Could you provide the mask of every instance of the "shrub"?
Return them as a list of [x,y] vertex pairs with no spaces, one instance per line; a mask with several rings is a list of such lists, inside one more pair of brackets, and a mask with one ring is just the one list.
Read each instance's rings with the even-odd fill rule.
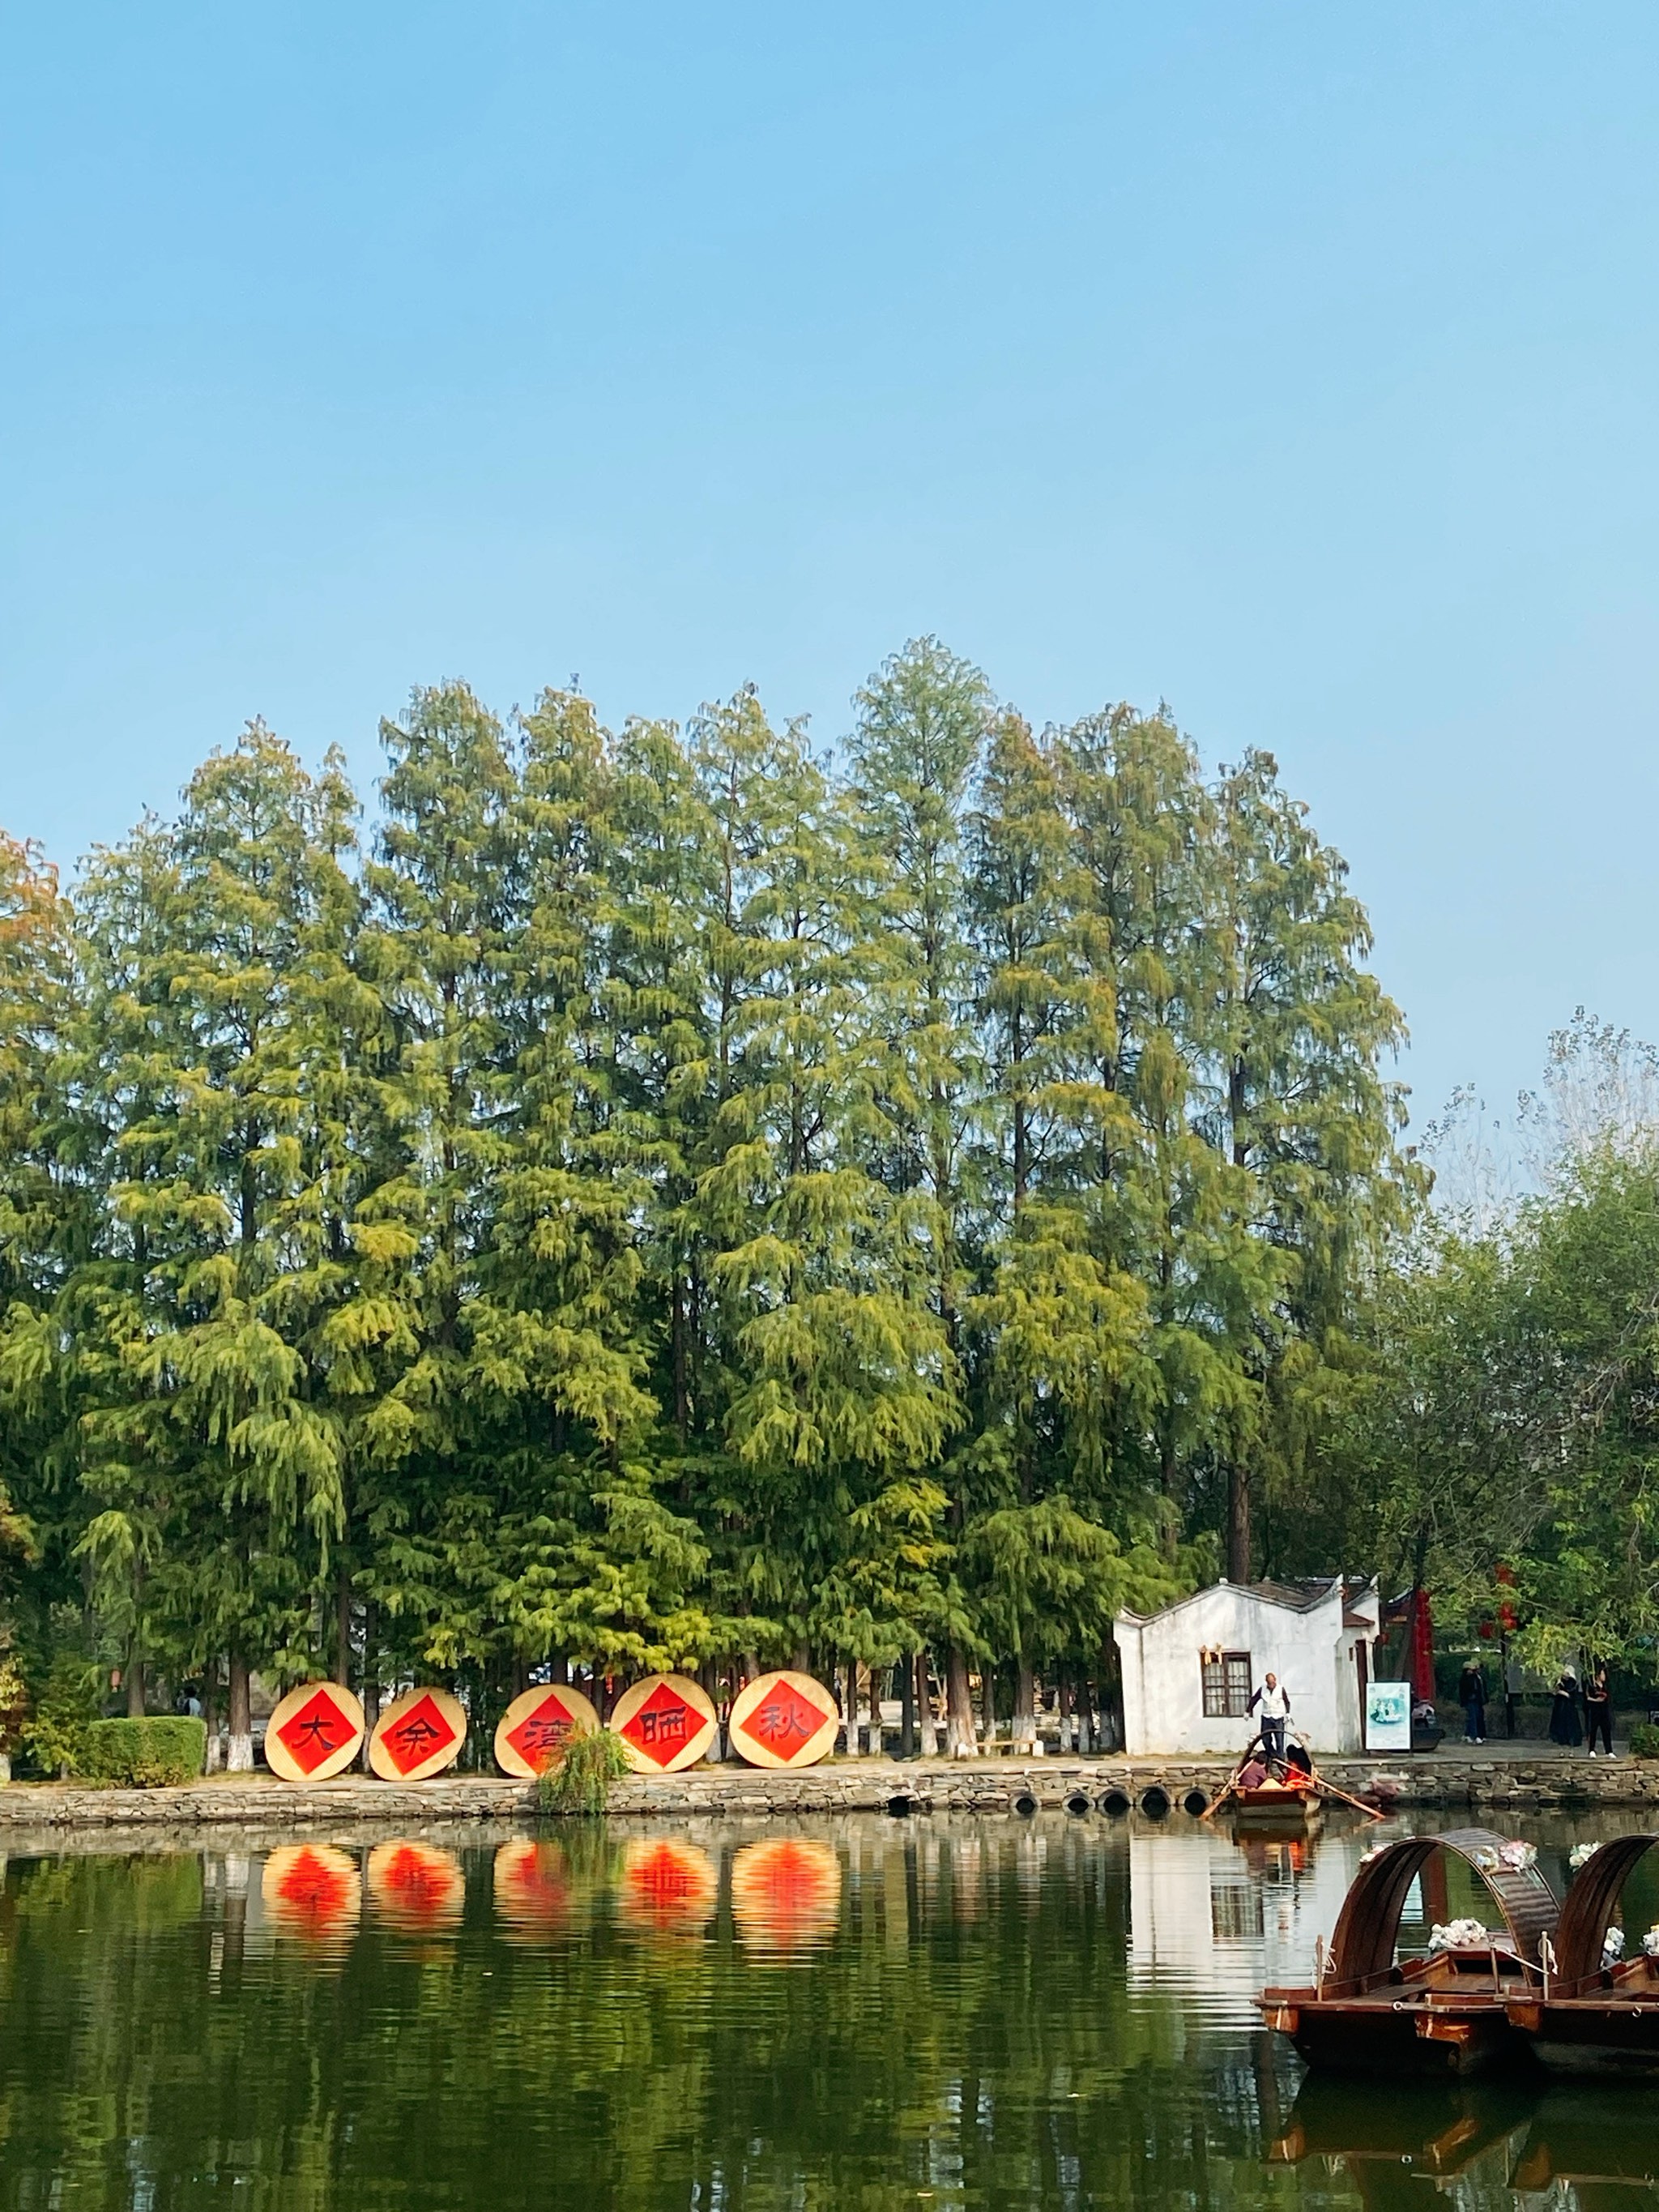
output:
[[29,1713],[29,1698],[23,1674],[12,1648],[9,1632],[0,1626],[0,1756],[8,1757],[21,1747],[22,1729]]
[[1659,1725],[1650,1722],[1643,1722],[1632,1726],[1629,1740],[1631,1753],[1638,1759],[1659,1758]]
[[605,1812],[612,1784],[631,1771],[628,1754],[619,1738],[608,1728],[570,1735],[561,1757],[539,1777],[538,1791],[543,1811],[597,1815]]
[[60,1650],[36,1698],[33,1713],[21,1729],[21,1747],[36,1770],[46,1776],[67,1778],[84,1771],[88,1727],[97,1718],[99,1668],[79,1652]]
[[88,1778],[139,1788],[176,1785],[192,1780],[203,1771],[206,1740],[205,1724],[199,1717],[155,1717],[100,1720],[86,1724],[82,1771]]

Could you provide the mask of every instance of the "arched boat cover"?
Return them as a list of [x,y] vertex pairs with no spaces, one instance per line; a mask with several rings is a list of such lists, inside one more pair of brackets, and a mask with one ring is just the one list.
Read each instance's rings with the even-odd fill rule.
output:
[[1553,1942],[1556,1954],[1556,1974],[1562,1983],[1579,1981],[1600,1970],[1607,1931],[1626,1879],[1637,1863],[1659,1838],[1652,1833],[1637,1833],[1616,1838],[1599,1846],[1572,1879]]
[[1505,1866],[1500,1855],[1506,1839],[1483,1829],[1467,1828],[1406,1838],[1383,1847],[1360,1869],[1346,1899],[1331,1943],[1330,1977],[1341,1984],[1387,1972],[1393,1962],[1399,1927],[1410,1887],[1435,1851],[1446,1850],[1463,1859],[1482,1880],[1498,1906],[1518,1956],[1538,1964],[1540,1939],[1555,1932],[1559,1910],[1555,1896],[1535,1864],[1520,1868]]

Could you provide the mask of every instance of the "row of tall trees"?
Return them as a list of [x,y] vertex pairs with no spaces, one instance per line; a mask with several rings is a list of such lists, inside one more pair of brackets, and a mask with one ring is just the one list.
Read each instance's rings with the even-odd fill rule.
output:
[[833,761],[745,690],[681,727],[637,720],[613,734],[575,691],[550,691],[506,725],[458,683],[422,691],[382,731],[386,767],[369,827],[337,757],[315,771],[259,723],[193,775],[177,812],[92,855],[69,891],[27,845],[0,847],[0,1595],[38,1653],[73,1606],[118,1659],[136,1710],[149,1668],[224,1689],[240,1738],[251,1668],[286,1678],[323,1665],[366,1686],[438,1670],[488,1704],[541,1666],[742,1668],[770,1659],[935,1669],[954,1736],[969,1735],[969,1674],[1002,1667],[1020,1714],[1037,1668],[1093,1680],[1115,1609],[1160,1601],[1204,1571],[1297,1565],[1316,1440],[1354,1372],[1354,1295],[1412,1198],[1386,1065],[1401,1018],[1364,967],[1370,935],[1343,869],[1261,752],[1209,778],[1170,716],[1119,708],[1038,734],[937,641],[920,641],[872,677]]

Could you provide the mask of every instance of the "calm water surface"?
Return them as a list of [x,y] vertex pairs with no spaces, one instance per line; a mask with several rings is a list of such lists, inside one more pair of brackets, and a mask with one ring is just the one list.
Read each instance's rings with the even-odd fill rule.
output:
[[[1659,2103],[1650,2092],[1407,2094],[1384,2084],[1326,2094],[1257,2023],[1250,2001],[1262,1980],[1304,1978],[1366,1843],[1405,1828],[1332,1827],[1315,1846],[1251,1845],[1178,1816],[1161,1825],[1050,1815],[724,1826],[495,1837],[485,1848],[404,1836],[260,1851],[0,1858],[0,2208],[89,2208],[262,2207],[801,2212],[834,2207],[1419,2206],[1448,2197],[1464,2212],[1659,2210]],[[1635,1821],[1500,1823],[1533,1836],[1558,1883],[1570,1844]],[[1479,1906],[1455,1877],[1413,1905],[1431,1917]],[[1632,1923],[1659,1919],[1659,1889],[1626,1900]]]

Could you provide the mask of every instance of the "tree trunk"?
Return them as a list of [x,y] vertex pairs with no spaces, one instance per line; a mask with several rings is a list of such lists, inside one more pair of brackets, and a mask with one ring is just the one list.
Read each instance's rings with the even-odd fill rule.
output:
[[1101,1656],[1100,1706],[1102,1748],[1121,1753],[1126,1747],[1119,1656],[1115,1643],[1109,1641],[1103,1644]]
[[1059,1748],[1063,1754],[1070,1754],[1078,1748],[1073,1730],[1071,1673],[1068,1666],[1061,1665],[1057,1669],[1056,1696]]
[[844,1730],[846,1753],[849,1758],[858,1756],[858,1711],[857,1707],[858,1671],[856,1660],[849,1660],[846,1670],[846,1692],[844,1707]]
[[365,1601],[363,1628],[363,1656],[361,1686],[361,1698],[364,1716],[365,1734],[360,1764],[364,1772],[372,1772],[369,1759],[369,1742],[378,1722],[380,1686],[376,1642],[377,1616],[373,1599]]
[[672,1267],[671,1275],[671,1361],[673,1402],[673,1419],[678,1443],[684,1448],[688,1437],[690,1416],[684,1285],[677,1261]]
[[988,1755],[993,1750],[996,1731],[995,1703],[995,1665],[988,1659],[982,1664],[981,1684],[981,1728],[984,1747]]
[[1100,1747],[1094,1731],[1089,1680],[1086,1672],[1079,1666],[1076,1678],[1077,1729],[1076,1747],[1079,1752],[1086,1754]]
[[946,1646],[946,1754],[951,1757],[971,1757],[977,1753],[969,1675],[964,1655],[955,1644]]
[[920,1755],[927,1758],[938,1756],[938,1734],[933,1707],[928,1651],[925,1649],[916,1654],[915,1663],[915,1692],[917,1708]]
[[901,1660],[898,1671],[901,1711],[898,1756],[901,1760],[909,1760],[916,1756],[916,1715],[915,1666],[909,1661]]
[[1030,1745],[1036,1738],[1035,1691],[1033,1669],[1029,1660],[1023,1656],[1016,1662],[1015,1703],[1012,1721],[1012,1735],[1016,1747]]
[[145,1663],[135,1649],[130,1648],[124,1679],[126,1698],[126,1714],[129,1718],[143,1718],[145,1713]]
[[1251,1504],[1250,1479],[1248,1470],[1235,1460],[1228,1465],[1228,1496],[1227,1580],[1235,1584],[1246,1584],[1250,1579],[1251,1552]]
[[208,1662],[204,1670],[202,1702],[204,1720],[206,1730],[205,1771],[210,1774],[219,1771],[222,1762],[222,1747],[219,1731],[218,1662],[216,1656]]
[[253,1768],[249,1672],[246,1660],[239,1650],[233,1646],[229,1660],[228,1770],[234,1772],[250,1772]]
[[[718,1672],[714,1661],[704,1661],[699,1669],[697,1677],[699,1684],[715,1708],[718,1717],[720,1706]],[[717,1720],[714,1735],[706,1756],[707,1761],[718,1764],[726,1758],[725,1730]]]
[[336,1599],[336,1680],[343,1689],[351,1687],[352,1642],[351,1587],[346,1566],[343,1559],[337,1570]]
[[867,1718],[866,1747],[869,1755],[878,1758],[882,1752],[881,1686],[882,1669],[872,1663],[867,1670],[868,1712]]

